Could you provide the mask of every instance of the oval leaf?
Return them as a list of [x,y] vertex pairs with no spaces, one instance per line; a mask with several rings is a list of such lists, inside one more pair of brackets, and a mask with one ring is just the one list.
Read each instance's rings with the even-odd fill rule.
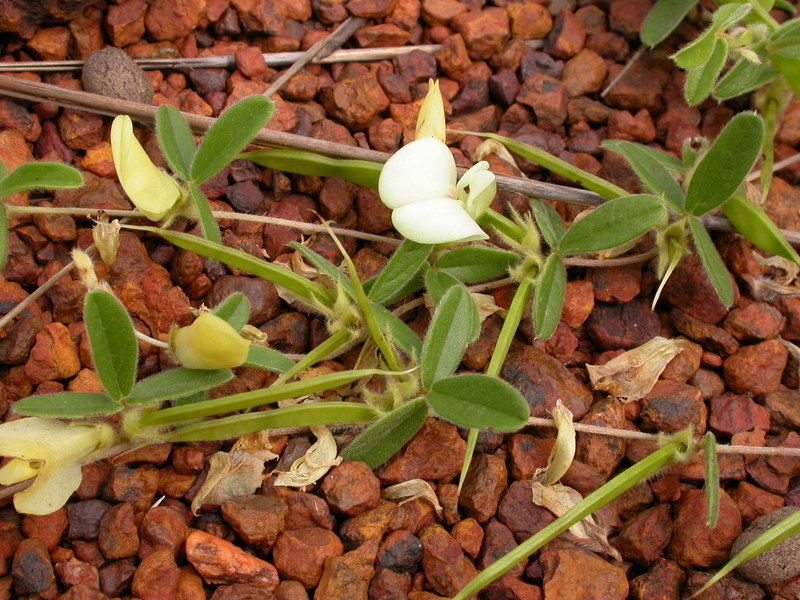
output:
[[678,67],[685,70],[696,68],[702,66],[711,56],[714,50],[716,28],[710,28],[706,30],[692,42],[671,57]]
[[139,404],[160,402],[182,398],[211,389],[232,379],[233,373],[228,369],[210,370],[197,370],[181,368],[176,368],[151,376],[140,381],[135,385],[128,399],[128,404]]
[[48,162],[31,162],[20,165],[0,181],[0,198],[22,191],[38,189],[72,189],[81,187],[84,183],[81,173],[72,167],[58,163]]
[[800,265],[800,258],[795,250],[787,241],[780,230],[765,212],[758,206],[741,195],[735,194],[722,207],[723,212],[734,227],[745,237],[758,248],[784,258]]
[[708,274],[714,288],[720,299],[726,307],[730,307],[734,300],[734,294],[728,271],[707,232],[703,225],[695,218],[689,218],[690,228],[696,249],[705,270]]
[[236,103],[223,113],[209,130],[200,145],[192,165],[191,178],[194,183],[201,184],[210,178],[231,162],[252,138],[269,122],[274,110],[274,104],[264,96],[251,96]]
[[380,163],[355,159],[340,159],[321,155],[302,150],[290,149],[267,149],[242,154],[239,158],[249,160],[265,167],[285,172],[322,177],[333,177],[346,180],[361,186],[377,189],[381,170],[383,165]]
[[501,143],[512,152],[537,164],[550,171],[578,184],[582,187],[608,199],[616,198],[628,194],[627,191],[599,177],[577,167],[543,150],[511,138],[491,133],[471,132],[472,135],[489,138]]
[[546,261],[539,278],[535,293],[534,304],[534,329],[538,339],[549,339],[557,328],[560,318],[566,291],[566,269],[563,262],[557,254],[551,254]]
[[533,199],[530,202],[531,211],[533,212],[537,225],[545,240],[552,249],[557,250],[561,240],[565,234],[566,230],[560,217],[550,204],[541,200]]
[[672,165],[672,170],[679,172],[683,170],[682,164],[677,159],[667,154],[642,145],[620,140],[606,140],[600,146],[620,154],[625,157],[637,175],[650,192],[663,197],[674,210],[682,212],[684,208],[684,195],[680,187],[668,170],[664,163]]
[[460,285],[459,280],[449,274],[433,270],[429,270],[425,278],[425,287],[434,306],[438,306],[445,294],[451,287]]
[[346,460],[365,462],[370,468],[374,469],[383,464],[407,443],[422,426],[428,414],[428,406],[422,397],[409,402],[378,420],[357,437],[342,453],[342,457]]
[[211,208],[208,200],[197,184],[190,182],[188,185],[189,190],[202,231],[205,238],[214,243],[221,244],[221,236],[219,226],[212,214]]
[[404,322],[384,307],[378,305],[372,304],[370,308],[373,314],[375,321],[380,329],[384,334],[389,342],[401,349],[408,357],[419,357],[421,353],[422,343],[420,339],[414,331]]
[[728,47],[728,43],[723,37],[716,40],[712,55],[703,65],[689,71],[686,77],[684,91],[685,98],[690,106],[695,106],[704,100],[711,92],[724,66],[727,59]]
[[507,383],[497,378],[481,374],[468,374],[444,378],[434,383],[428,396],[429,403],[441,417],[459,426],[481,429],[490,427],[499,432],[515,432],[525,426],[530,415],[530,410],[526,401],[519,391]]
[[739,188],[760,155],[765,133],[765,127],[761,118],[752,113],[740,113],[733,117],[719,135],[714,143],[695,169],[688,187],[686,201],[686,210],[696,216],[700,216],[716,208],[729,199]]
[[617,198],[602,205],[574,224],[563,237],[560,246],[561,252],[566,255],[600,251],[616,247],[633,240],[646,233],[656,225],[666,216],[666,212],[659,198],[651,195],[633,195]]
[[242,294],[237,292],[230,295],[222,302],[214,308],[213,314],[226,321],[233,328],[238,332],[248,322],[250,314],[250,304],[246,297]]
[[99,380],[111,398],[118,400],[131,393],[135,380],[138,358],[138,345],[131,320],[125,308],[112,294],[103,290],[94,290],[86,294],[84,304],[84,319],[94,364]]
[[465,287],[460,285],[449,288],[437,307],[423,343],[421,359],[421,378],[423,387],[428,388],[437,380],[452,374],[458,366],[469,343],[475,339],[476,326],[479,322],[478,308]]
[[455,249],[442,255],[435,263],[436,269],[452,276],[466,284],[482,282],[506,275],[509,269],[519,262],[518,254],[511,252],[492,248],[472,247],[468,246]]
[[328,307],[332,307],[334,300],[332,294],[323,287],[300,276],[287,269],[267,262],[242,251],[226,247],[193,235],[184,233],[150,227],[142,227],[140,230],[158,234],[171,243],[179,247],[207,257],[243,271],[260,277],[281,286],[299,299],[309,304],[319,302]]
[[156,112],[156,133],[159,146],[166,160],[173,172],[185,181],[189,181],[192,165],[196,150],[193,136],[188,124],[177,109],[168,105],[161,105]]
[[680,23],[698,2],[698,0],[659,0],[650,11],[642,24],[640,38],[645,45],[653,47],[665,39]]
[[242,366],[275,372],[283,373],[294,367],[295,363],[290,359],[278,351],[268,348],[251,344],[247,359]]
[[395,252],[383,270],[371,285],[368,295],[369,299],[381,305],[386,305],[402,297],[397,293],[403,293],[406,283],[413,279],[426,263],[428,257],[432,251],[434,245],[422,244],[406,239]]
[[16,402],[13,407],[13,411],[17,414],[27,416],[35,416],[57,418],[81,418],[96,415],[112,415],[122,410],[123,405],[104,394],[94,393],[62,392],[51,394],[45,394],[27,397]]
[[745,59],[741,59],[719,79],[713,93],[714,98],[718,100],[726,100],[752,91],[772,81],[780,74],[776,67],[765,63],[766,58],[762,56],[762,64],[755,64]]

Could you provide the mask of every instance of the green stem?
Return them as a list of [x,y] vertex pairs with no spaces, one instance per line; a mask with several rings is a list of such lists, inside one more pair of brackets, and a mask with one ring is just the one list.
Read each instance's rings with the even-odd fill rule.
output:
[[[499,375],[531,295],[533,287],[532,278],[526,274],[516,291],[491,357],[490,362],[486,370],[486,374],[495,377]],[[468,434],[466,451],[459,482],[458,490],[459,496],[469,469],[479,433],[479,429],[471,428]]]
[[770,29],[772,31],[776,30],[780,25],[760,4],[757,0],[751,0],[750,4],[752,7],[753,12],[757,14],[760,18],[764,20],[767,25]]
[[501,558],[490,565],[464,586],[452,600],[465,600],[508,571],[521,561],[540,549],[544,545],[608,503],[635,485],[645,480],[678,459],[680,454],[686,449],[686,444],[676,441],[672,441],[646,458],[621,473],[574,506],[561,516]]
[[518,242],[522,242],[524,235],[524,231],[511,220],[505,217],[492,209],[488,209],[478,218],[477,222],[483,227],[488,228],[492,228]]
[[317,346],[307,354],[290,369],[281,375],[272,385],[275,386],[282,384],[313,365],[323,360],[335,352],[350,341],[351,335],[350,330],[344,329],[329,337]]

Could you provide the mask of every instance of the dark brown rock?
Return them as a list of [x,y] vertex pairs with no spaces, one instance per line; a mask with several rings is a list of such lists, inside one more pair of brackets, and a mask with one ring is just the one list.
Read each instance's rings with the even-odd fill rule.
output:
[[596,304],[586,323],[586,332],[595,344],[603,350],[624,349],[632,349],[645,343],[660,333],[660,323],[657,315],[651,310],[649,301],[643,298],[636,298],[630,302],[620,305]]
[[555,130],[563,124],[567,117],[567,94],[561,82],[541,73],[533,73],[523,81],[522,87],[516,97],[517,101],[533,109],[537,119],[537,125],[543,129],[550,131]]
[[544,571],[544,583],[543,588],[545,597],[551,597],[567,600],[578,600],[582,598],[592,598],[598,600],[624,600],[628,594],[628,583],[624,572],[620,567],[605,561],[586,550],[570,549],[543,551],[539,558]]
[[278,582],[278,575],[276,569],[272,565],[249,554],[230,543],[220,538],[201,531],[194,531],[186,538],[186,555],[188,560],[207,583],[214,584],[239,583],[247,583],[259,586],[270,592],[274,589]]
[[413,573],[421,561],[423,551],[421,542],[416,536],[405,530],[399,530],[390,533],[383,538],[378,549],[376,564],[386,570],[390,570],[399,573]]
[[738,308],[731,311],[723,323],[723,328],[741,341],[758,341],[777,337],[785,325],[786,320],[777,308],[762,302],[755,302],[743,308]]
[[46,547],[39,539],[30,538],[22,541],[18,546],[14,555],[11,570],[15,590],[19,595],[32,594],[53,597],[56,591],[55,573]]
[[418,433],[392,458],[375,472],[383,484],[394,484],[416,478],[435,481],[449,481],[460,474],[466,444],[453,426],[434,419],[428,419]]
[[691,566],[705,568],[721,564],[728,559],[731,546],[742,530],[741,516],[734,503],[724,490],[720,490],[719,515],[717,525],[712,530],[706,526],[707,513],[705,493],[697,488],[683,492],[675,508],[672,539],[668,549],[668,556],[683,566]]
[[675,433],[692,426],[693,434],[698,435],[704,433],[706,428],[707,409],[699,390],[689,385],[666,381],[658,381],[650,392],[641,401],[641,414],[642,428],[647,431],[661,431],[669,433]]
[[355,516],[378,505],[381,498],[380,481],[373,473],[371,469],[363,462],[345,461],[333,468],[324,479],[320,488],[328,503],[334,511],[349,516]]
[[307,589],[315,587],[320,581],[326,559],[337,557],[344,553],[344,548],[338,537],[330,530],[317,527],[285,531],[277,538],[273,550],[273,559],[278,572],[282,577],[299,581]]
[[679,332],[702,345],[704,349],[726,356],[730,356],[739,350],[739,342],[727,331],[694,317],[679,309],[673,309],[670,314],[670,319],[672,323]]
[[507,472],[505,462],[502,458],[488,454],[479,453],[474,455],[459,498],[459,506],[464,510],[466,514],[474,518],[480,523],[484,523],[494,516],[507,485]]
[[320,93],[320,98],[328,113],[335,118],[340,120],[353,131],[363,130],[382,112],[389,106],[389,100],[384,93],[377,79],[371,73],[342,80],[322,89]]
[[511,530],[518,542],[522,542],[555,520],[555,516],[548,510],[533,503],[532,498],[530,481],[515,481],[508,489],[498,509],[498,520]]
[[288,508],[286,504],[282,499],[268,496],[253,495],[239,497],[223,502],[221,506],[223,518],[248,545],[255,546],[263,554],[267,554],[285,527],[285,519]]
[[615,541],[616,546],[624,558],[642,565],[647,566],[663,556],[663,552],[669,544],[672,534],[672,523],[669,506],[662,504],[638,513],[624,525]]
[[591,392],[568,371],[558,360],[531,346],[513,345],[501,373],[501,377],[519,390],[526,399],[531,408],[531,416],[544,417],[554,408],[557,400],[561,399],[572,412],[576,421],[583,418],[592,402]]
[[647,572],[630,581],[630,600],[678,600],[686,578],[683,570],[675,562],[661,558],[656,560]]
[[[485,534],[479,555],[476,564],[478,568],[482,570],[486,568],[491,564],[500,559],[517,547],[517,543],[511,530],[500,522],[493,519],[485,525]],[[519,577],[524,573],[528,560],[524,560],[508,571],[509,575]]]
[[431,525],[422,530],[419,537],[423,547],[422,567],[427,581],[436,592],[447,597],[453,596],[470,580],[477,574],[476,569],[466,557],[457,542],[439,525]]
[[766,394],[778,390],[783,372],[788,360],[788,351],[778,340],[769,340],[756,345],[742,347],[735,354],[724,361],[723,368],[726,383],[731,390],[737,393],[750,393],[754,395]]
[[98,545],[105,558],[111,560],[130,557],[136,554],[139,547],[139,537],[132,505],[126,502],[111,507],[103,516],[100,522],[100,527],[98,537]]

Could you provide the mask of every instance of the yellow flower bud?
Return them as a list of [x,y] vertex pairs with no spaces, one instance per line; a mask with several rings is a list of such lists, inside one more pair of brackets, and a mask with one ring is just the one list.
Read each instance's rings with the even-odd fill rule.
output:
[[126,115],[119,115],[113,120],[110,138],[115,168],[121,185],[131,201],[149,220],[158,221],[168,214],[182,198],[182,192],[175,180],[154,165],[134,135],[131,118]]
[[446,142],[446,135],[445,114],[443,101],[439,85],[439,81],[430,79],[428,92],[421,106],[416,127],[415,138],[418,139],[429,137],[433,137],[442,142]]
[[209,312],[203,312],[189,327],[173,328],[170,337],[170,347],[178,361],[184,368],[207,370],[230,368],[241,366],[247,359],[250,346],[249,342],[245,339],[224,320]]

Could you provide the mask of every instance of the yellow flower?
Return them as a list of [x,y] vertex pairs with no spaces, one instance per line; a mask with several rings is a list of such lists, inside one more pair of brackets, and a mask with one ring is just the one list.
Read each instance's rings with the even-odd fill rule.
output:
[[110,138],[114,163],[120,183],[131,201],[149,220],[158,221],[168,214],[183,197],[182,189],[169,175],[154,165],[134,135],[131,118],[126,115],[119,115],[113,120]]
[[21,513],[41,515],[50,514],[64,505],[82,481],[81,467],[91,453],[111,445],[116,436],[110,425],[104,423],[90,424],[69,424],[54,419],[38,417],[30,417],[0,424],[0,455],[14,457],[9,463],[0,469],[0,485],[10,485],[36,477],[35,482],[27,489],[14,495],[14,504],[17,511]]
[[207,370],[231,368],[241,366],[247,359],[250,347],[250,343],[246,340],[224,320],[209,312],[203,312],[189,327],[173,328],[170,337],[170,346],[173,353],[182,366],[186,368]]
[[488,162],[481,161],[468,170],[458,182],[455,161],[445,142],[444,108],[438,82],[431,82],[428,93],[419,114],[415,139],[392,156],[383,167],[379,180],[379,194],[384,204],[392,210],[392,223],[403,236],[418,243],[431,244],[472,241],[489,238],[474,221],[488,208],[496,192],[495,176],[488,169]]

